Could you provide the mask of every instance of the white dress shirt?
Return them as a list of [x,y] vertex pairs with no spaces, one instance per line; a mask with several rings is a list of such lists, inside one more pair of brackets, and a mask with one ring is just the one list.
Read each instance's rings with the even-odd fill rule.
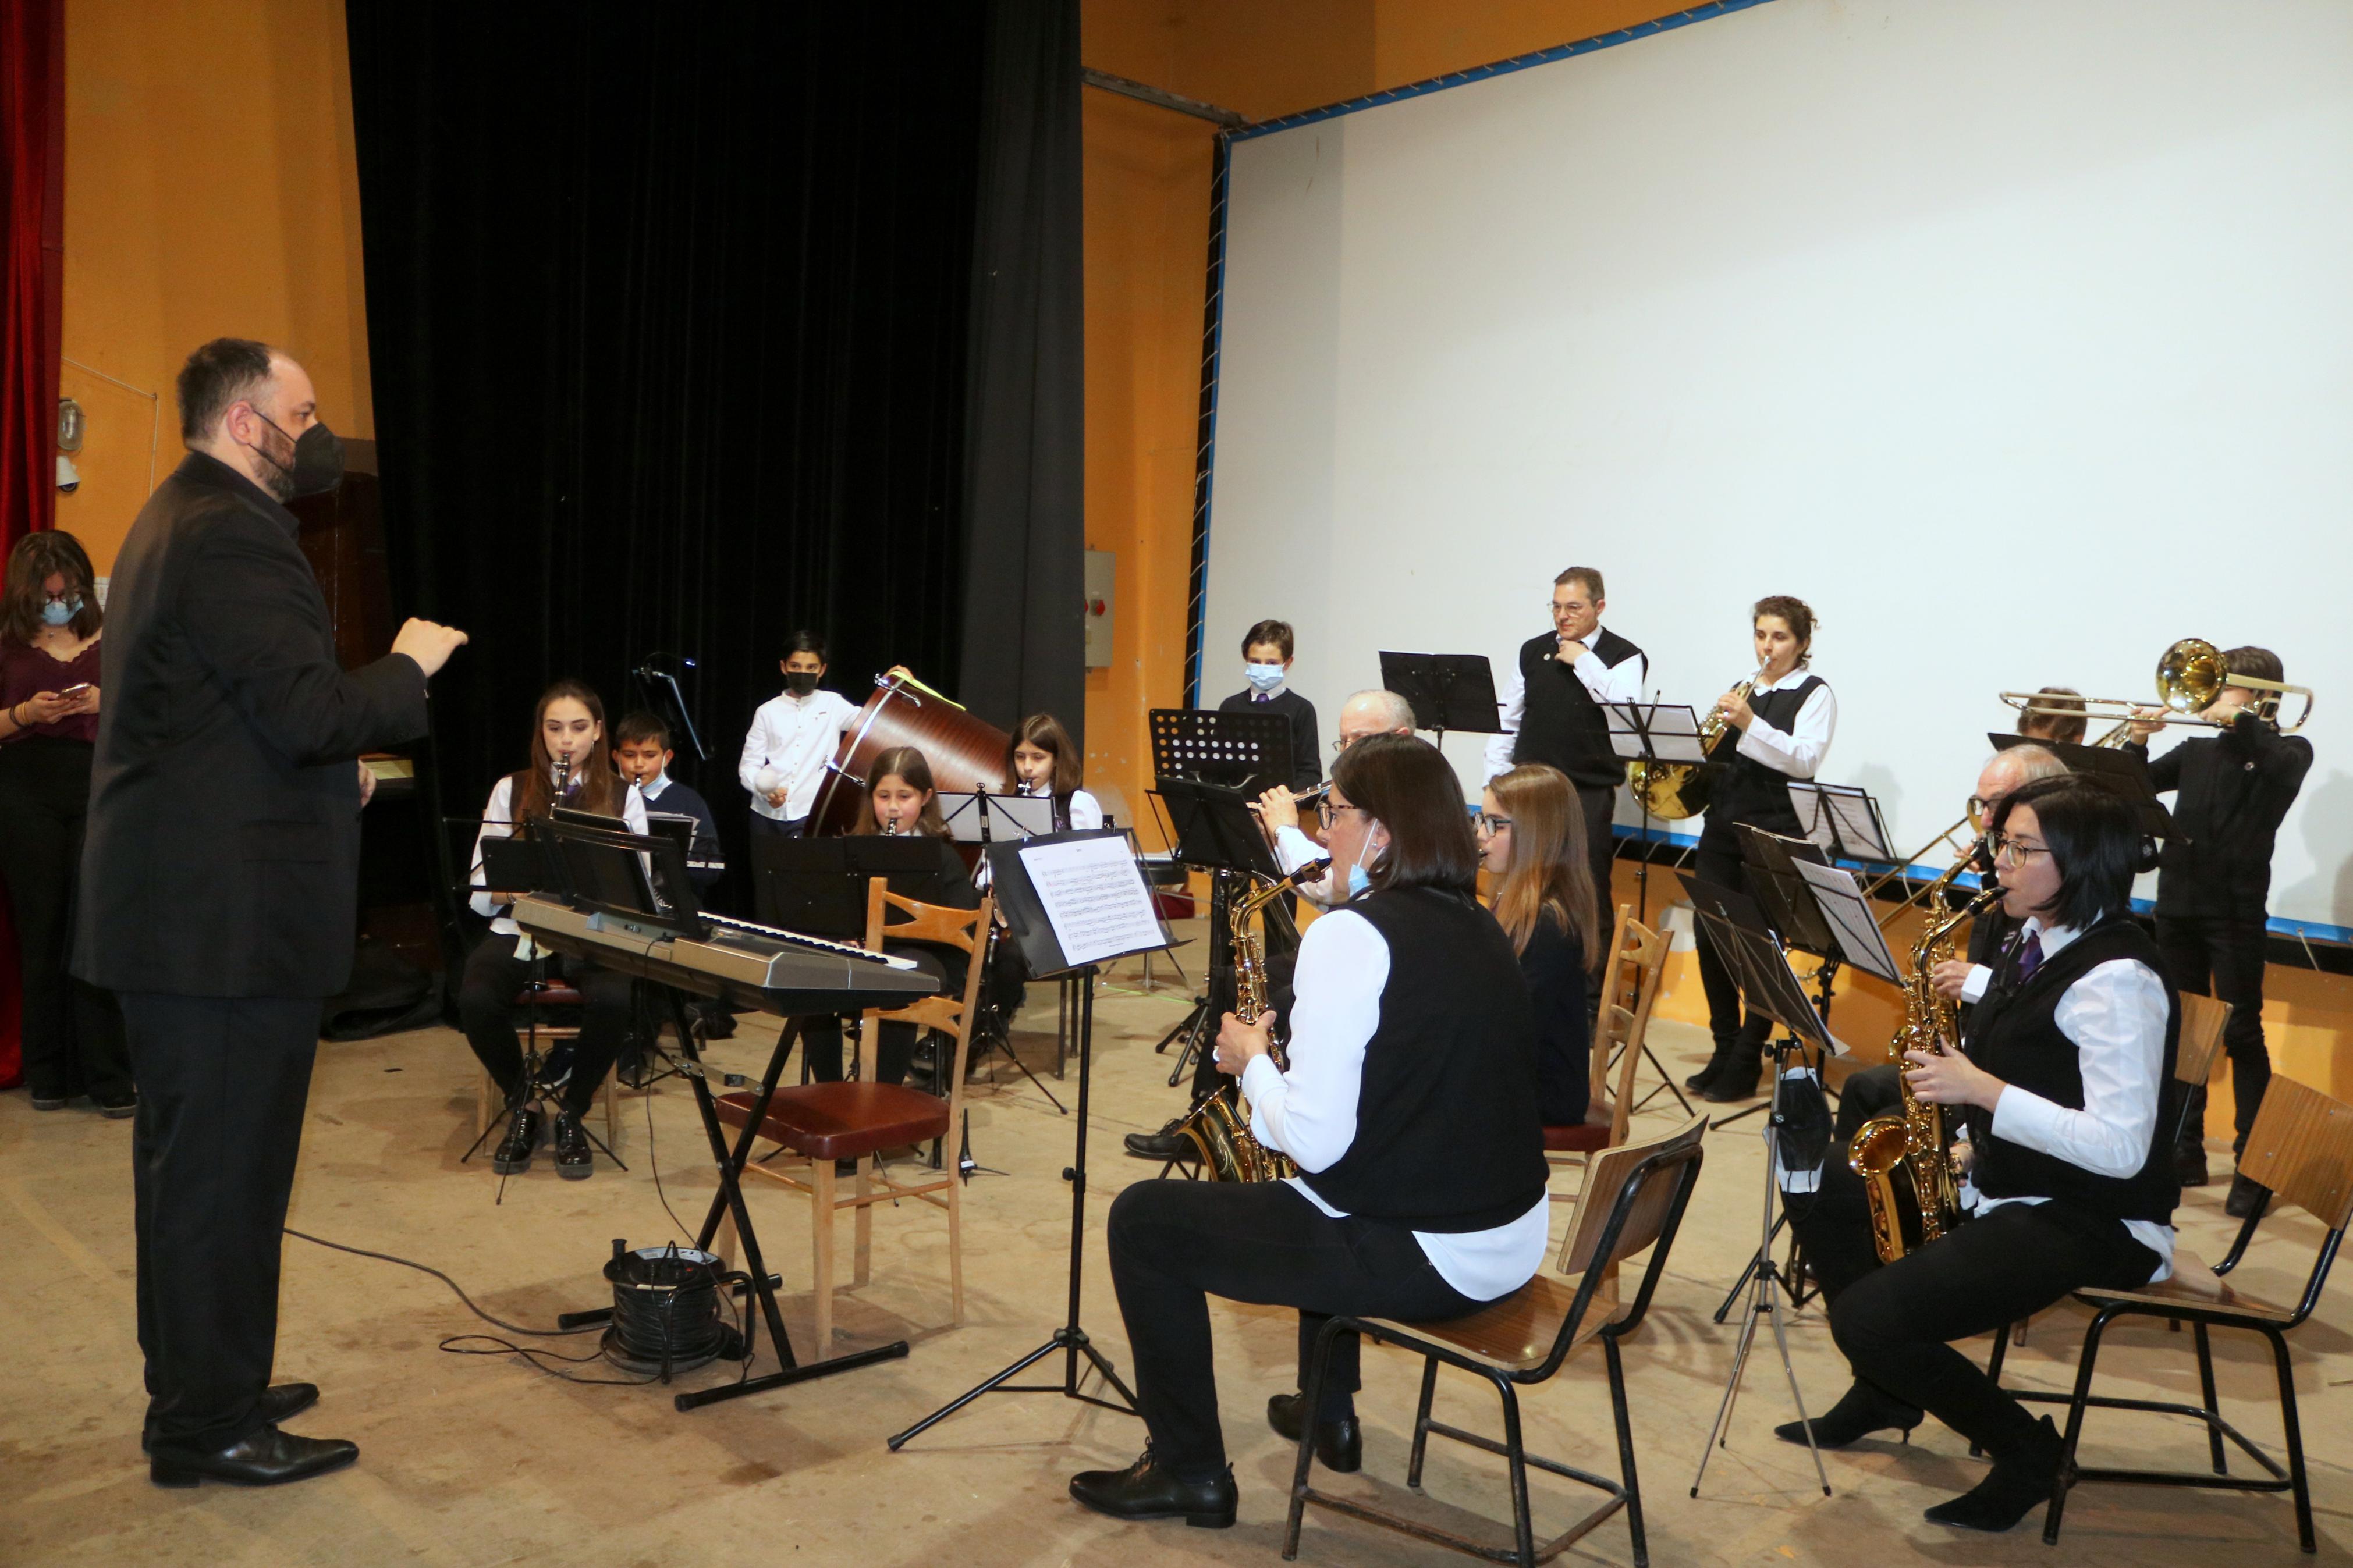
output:
[[[1606,664],[1592,648],[1604,629],[1598,624],[1584,640],[1587,651],[1569,667],[1597,703],[1630,702],[1641,698],[1648,658],[1638,653],[1613,667]],[[1518,730],[1525,713],[1525,679],[1515,665],[1506,680],[1501,708],[1503,732],[1491,737],[1485,747],[1485,777],[1491,779],[1514,766],[1513,755]]]
[[[469,882],[478,888],[487,888],[482,846],[491,839],[512,837],[513,814],[512,794],[512,775],[506,775],[495,783],[486,805],[472,856]],[[475,914],[491,918],[491,932],[503,936],[521,936],[521,928],[508,916],[506,904],[493,904],[486,892],[470,895],[470,905]],[[627,786],[622,820],[628,832],[643,836],[648,832],[645,801],[639,787],[633,782]]]
[[[1083,789],[1071,791],[1067,808],[1069,831],[1079,831],[1099,828],[1103,826],[1103,814],[1096,797]],[[1017,793],[1025,796],[1035,796],[1051,792],[1035,789],[1025,780]]]
[[[1809,779],[1814,777],[1832,741],[1837,722],[1836,700],[1827,682],[1818,686],[1806,699],[1786,731],[1757,717],[1741,734],[1736,749],[1738,753],[1795,778]],[[1800,666],[1776,680],[1755,688],[1750,700],[1771,692],[1798,687],[1810,678],[1810,672]]]
[[[1263,1055],[1250,1061],[1240,1085],[1251,1106],[1251,1129],[1261,1142],[1289,1155],[1305,1172],[1325,1171],[1344,1155],[1354,1141],[1366,1048],[1379,1023],[1380,999],[1391,965],[1388,944],[1368,920],[1343,907],[1309,925],[1298,948],[1288,1072]],[[1460,1233],[1414,1232],[1424,1254],[1448,1285],[1474,1300],[1493,1300],[1520,1288],[1540,1268],[1548,1244],[1549,1200],[1542,1196],[1522,1215],[1491,1230]],[[1346,1217],[1297,1177],[1288,1183],[1331,1218]]]
[[[2072,984],[2056,1005],[2054,1022],[2078,1049],[2083,1108],[2069,1109],[2014,1084],[2005,1086],[1997,1101],[1991,1128],[1999,1137],[2109,1178],[2133,1176],[2150,1155],[2160,1101],[2164,1045],[2168,1012],[2163,982],[2149,967],[2133,959],[2115,959],[2095,966]],[[2176,1234],[2171,1225],[2149,1220],[2126,1220],[2126,1230],[2162,1260],[2152,1281],[2168,1277]],[[2030,917],[2020,934],[2040,933],[2043,961],[2048,962],[2081,933]],[[2042,1203],[2047,1197],[1989,1198],[1964,1184],[1963,1205],[1978,1214],[2008,1203]]]
[[[1283,876],[1290,877],[1301,868],[1328,855],[1328,850],[1310,837],[1296,824],[1278,830],[1273,846],[1278,865]],[[1296,890],[1320,908],[1327,908],[1335,901],[1337,889],[1328,870],[1324,876],[1312,882],[1301,885]]]
[[[840,734],[852,727],[859,710],[839,693],[819,689],[802,699],[786,691],[756,710],[739,760],[739,781],[752,796],[752,809],[758,815],[783,821],[797,821],[807,817],[827,764],[832,760]],[[770,805],[766,797],[769,790],[785,787],[787,798],[781,808]],[[770,778],[765,789],[761,784],[764,773]]]

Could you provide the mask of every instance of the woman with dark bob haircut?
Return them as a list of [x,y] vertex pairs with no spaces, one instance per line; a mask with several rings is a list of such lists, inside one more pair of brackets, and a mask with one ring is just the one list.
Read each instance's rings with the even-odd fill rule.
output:
[[[1992,1456],[1992,1469],[1972,1491],[1926,1510],[1930,1521],[1979,1531],[2006,1531],[2050,1495],[2063,1445],[2049,1419],[2037,1420],[1950,1342],[2004,1328],[2084,1287],[2134,1289],[2169,1274],[2178,1187],[2169,1150],[2179,1005],[2153,940],[2129,915],[2128,891],[2146,844],[2130,804],[2092,778],[2065,775],[2030,782],[2002,800],[1989,835],[2008,916],[2021,924],[1968,1021],[1959,1053],[1905,1052],[1910,1087],[1918,1097],[1953,1109],[1947,1126],[1965,1149],[1964,1223],[1942,1238],[1883,1266],[1852,1205],[1820,1205],[1851,1216],[1842,1225],[1799,1215],[1797,1227],[1830,1303],[1830,1324],[1856,1376],[1848,1393],[1811,1426],[1820,1447],[1843,1447],[1875,1430],[1912,1427],[1929,1413]],[[1788,1441],[1807,1439],[1795,1422],[1778,1430]],[[1826,1166],[1824,1189],[1852,1174]]]
[[[1473,896],[1479,860],[1461,784],[1439,751],[1417,738],[1384,734],[1359,742],[1336,758],[1324,815],[1335,883],[1349,897],[1307,928],[1298,951],[1286,1068],[1271,1056],[1271,1015],[1248,1026],[1228,1013],[1217,1043],[1218,1068],[1240,1079],[1257,1137],[1297,1163],[1299,1177],[1266,1184],[1143,1182],[1124,1190],[1111,1208],[1108,1239],[1113,1280],[1135,1358],[1136,1389],[1151,1443],[1133,1467],[1075,1475],[1070,1489],[1082,1504],[1122,1519],[1179,1517],[1197,1526],[1230,1526],[1238,1497],[1219,1421],[1207,1296],[1299,1309],[1302,1386],[1318,1329],[1334,1313],[1430,1320],[1461,1316],[1520,1288],[1539,1268],[1546,1245],[1547,1206],[1530,1001],[1510,939]],[[1345,1471],[1360,1464],[1356,1339],[1345,1335],[1335,1344],[1317,1411],[1290,1392],[1269,1400],[1269,1424],[1295,1442],[1311,1418],[1323,1461]]]

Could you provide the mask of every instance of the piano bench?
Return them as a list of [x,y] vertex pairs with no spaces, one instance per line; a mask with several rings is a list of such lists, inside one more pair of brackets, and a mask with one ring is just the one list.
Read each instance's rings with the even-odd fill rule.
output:
[[[914,1089],[849,1079],[782,1087],[776,1091],[760,1129],[761,1135],[812,1160],[834,1161],[860,1158],[882,1150],[945,1137],[951,1125],[948,1101]],[[738,1092],[719,1096],[716,1104],[721,1121],[740,1131],[748,1121],[756,1093]]]

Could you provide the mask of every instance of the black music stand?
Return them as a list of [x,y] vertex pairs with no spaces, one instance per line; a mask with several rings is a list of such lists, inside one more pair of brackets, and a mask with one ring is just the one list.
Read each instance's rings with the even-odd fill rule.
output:
[[1154,709],[1147,712],[1155,779],[1178,778],[1229,785],[1246,790],[1252,798],[1268,788],[1291,784],[1296,760],[1291,754],[1290,721],[1285,715],[1246,709],[1236,711]]
[[[1079,1088],[1073,1163],[1063,1171],[1071,1191],[1066,1318],[1045,1342],[886,1441],[892,1451],[986,1394],[1045,1392],[1109,1409],[1136,1415],[1135,1398],[1081,1323],[1088,1119],[1090,1104],[1092,999],[1098,965],[1168,945],[1171,935],[1156,913],[1151,886],[1127,831],[1105,828],[1068,833],[1016,844],[996,844],[988,852],[992,880],[1008,926],[1036,975],[1060,978],[1075,1005],[1063,1011],[1076,1021]],[[1025,1386],[1010,1381],[1058,1350],[1065,1353],[1064,1378],[1058,1384]],[[1122,1398],[1119,1404],[1082,1391],[1082,1357]],[[1113,844],[1120,849],[1088,850],[1085,846]]]
[[1899,853],[1894,847],[1878,801],[1862,787],[1792,780],[1787,786],[1790,802],[1799,819],[1802,837],[1823,850],[1831,858],[1884,865],[1895,863]]
[[1170,816],[1175,858],[1212,874],[1207,970],[1204,991],[1187,1015],[1161,1037],[1155,1054],[1165,1053],[1170,1043],[1184,1042],[1167,1081],[1174,1088],[1209,1047],[1220,1016],[1233,998],[1233,967],[1229,915],[1236,885],[1250,879],[1277,880],[1282,873],[1245,790],[1165,776],[1156,781],[1155,792]]
[[1435,731],[1440,747],[1448,731],[1488,734],[1503,732],[1490,660],[1483,655],[1418,654],[1381,651],[1379,659],[1384,689],[1408,699],[1417,729]]
[[2042,740],[2014,734],[1990,733],[1989,738],[1999,752],[2022,745],[2038,745],[2058,756],[2072,772],[2091,777],[2120,795],[2135,806],[2140,832],[2159,840],[2170,837],[2174,830],[2169,812],[2158,800],[2151,780],[2147,761],[2141,754],[2117,747],[2100,747]]
[[[696,1250],[710,1251],[723,1216],[733,1216],[758,1314],[746,1314],[744,1356],[753,1354],[758,1322],[765,1321],[780,1364],[776,1373],[673,1396],[674,1407],[681,1412],[904,1356],[911,1349],[905,1340],[803,1364],[795,1357],[740,1183],[799,1028],[799,1016],[786,1016],[742,1131],[731,1152],[700,1053],[695,1023],[685,1003],[681,979],[659,983],[668,996],[683,1058],[678,1069],[691,1086],[717,1170],[718,1186],[694,1243]],[[698,937],[703,929],[690,890],[664,904],[655,900],[644,868],[646,858],[676,861],[675,887],[684,887],[683,855],[671,840],[551,823],[537,830],[550,838],[564,865],[565,903],[619,918],[652,934]],[[567,1330],[611,1321],[610,1307],[559,1315],[559,1327]],[[720,995],[724,989],[713,981],[702,994]]]
[[1018,840],[1053,833],[1053,801],[1050,795],[1028,795],[979,789],[970,792],[940,791],[935,797],[951,838],[961,842],[988,845],[1003,839]]
[[787,930],[856,942],[863,941],[871,879],[880,876],[895,890],[903,891],[939,870],[940,858],[934,841],[922,835],[884,836],[880,834],[797,838],[765,835],[752,840],[756,910],[760,922]]
[[[1601,703],[1613,754],[1626,763],[1703,765],[1707,755],[1698,738],[1699,721],[1693,708],[1652,702]],[[1642,853],[1638,862],[1638,920],[1647,921],[1647,889],[1651,853],[1649,796],[1640,790],[1633,791],[1641,815],[1640,840]]]

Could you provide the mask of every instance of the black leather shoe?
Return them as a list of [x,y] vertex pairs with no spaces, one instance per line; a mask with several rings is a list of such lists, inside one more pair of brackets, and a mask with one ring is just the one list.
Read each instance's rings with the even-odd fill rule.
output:
[[1967,1494],[1924,1510],[1924,1517],[1931,1522],[1988,1532],[2001,1532],[2011,1529],[2038,1505],[2050,1500],[2063,1444],[2048,1416],[2039,1421],[2032,1440],[2012,1454],[1996,1458],[1988,1476]]
[[1783,1441],[1802,1446],[1807,1442],[1806,1426],[1811,1426],[1814,1446],[1822,1449],[1841,1449],[1876,1432],[1896,1428],[1907,1444],[1910,1431],[1922,1421],[1925,1413],[1918,1407],[1895,1400],[1871,1384],[1856,1382],[1830,1410],[1806,1423],[1791,1422],[1775,1427],[1775,1435]]
[[[1353,1416],[1336,1421],[1319,1421],[1316,1426],[1315,1456],[1326,1468],[1341,1472],[1356,1472],[1361,1468],[1362,1447],[1361,1427],[1357,1418]],[[1271,1395],[1266,1410],[1270,1425],[1276,1433],[1296,1445],[1302,1433],[1303,1395],[1299,1394]]]
[[129,1119],[136,1113],[138,1100],[134,1090],[124,1089],[113,1094],[92,1094],[92,1105],[105,1118],[112,1120]]
[[[269,1386],[258,1403],[257,1412],[264,1421],[274,1426],[307,1409],[316,1403],[321,1394],[317,1385],[303,1381]],[[151,1436],[142,1430],[142,1452],[151,1452]]]
[[265,1486],[291,1482],[347,1466],[358,1458],[357,1445],[345,1440],[312,1439],[281,1432],[273,1426],[265,1426],[239,1442],[209,1454],[166,1453],[151,1456],[151,1479],[159,1486],[193,1487],[206,1479],[244,1486]]
[[527,1173],[539,1141],[542,1123],[542,1113],[527,1104],[515,1108],[507,1132],[494,1152],[492,1165],[495,1172],[502,1176]]
[[30,1094],[30,1101],[34,1110],[40,1111],[52,1111],[63,1109],[69,1103],[71,1096],[59,1094],[45,1094],[36,1091]]
[[1127,1154],[1143,1159],[1163,1161],[1179,1158],[1192,1152],[1192,1144],[1175,1131],[1182,1123],[1180,1120],[1171,1121],[1157,1133],[1132,1133],[1125,1135],[1124,1142]]
[[554,1160],[559,1175],[567,1180],[586,1179],[593,1173],[594,1163],[593,1148],[575,1114],[568,1110],[559,1110],[554,1119],[553,1144]]
[[1702,1091],[1703,1100],[1715,1103],[1726,1103],[1749,1100],[1757,1096],[1763,1074],[1761,1054],[1736,1049],[1720,1070],[1711,1077]]
[[1684,1089],[1694,1092],[1703,1092],[1725,1067],[1731,1055],[1724,1047],[1716,1047],[1706,1063],[1697,1071],[1684,1079]]
[[2174,1157],[2175,1170],[2179,1184],[2185,1188],[2209,1185],[2211,1180],[2206,1152],[2202,1143],[2184,1142],[2177,1147]]
[[2243,1219],[2257,1212],[2269,1196],[2269,1190],[2242,1173],[2234,1172],[2224,1206],[2226,1214],[2232,1218]]
[[1072,1477],[1068,1486],[1073,1499],[1095,1511],[1127,1521],[1182,1517],[1190,1527],[1229,1529],[1236,1520],[1238,1491],[1229,1465],[1217,1479],[1203,1482],[1183,1482],[1156,1462],[1149,1445],[1135,1463],[1125,1469],[1082,1472]]

